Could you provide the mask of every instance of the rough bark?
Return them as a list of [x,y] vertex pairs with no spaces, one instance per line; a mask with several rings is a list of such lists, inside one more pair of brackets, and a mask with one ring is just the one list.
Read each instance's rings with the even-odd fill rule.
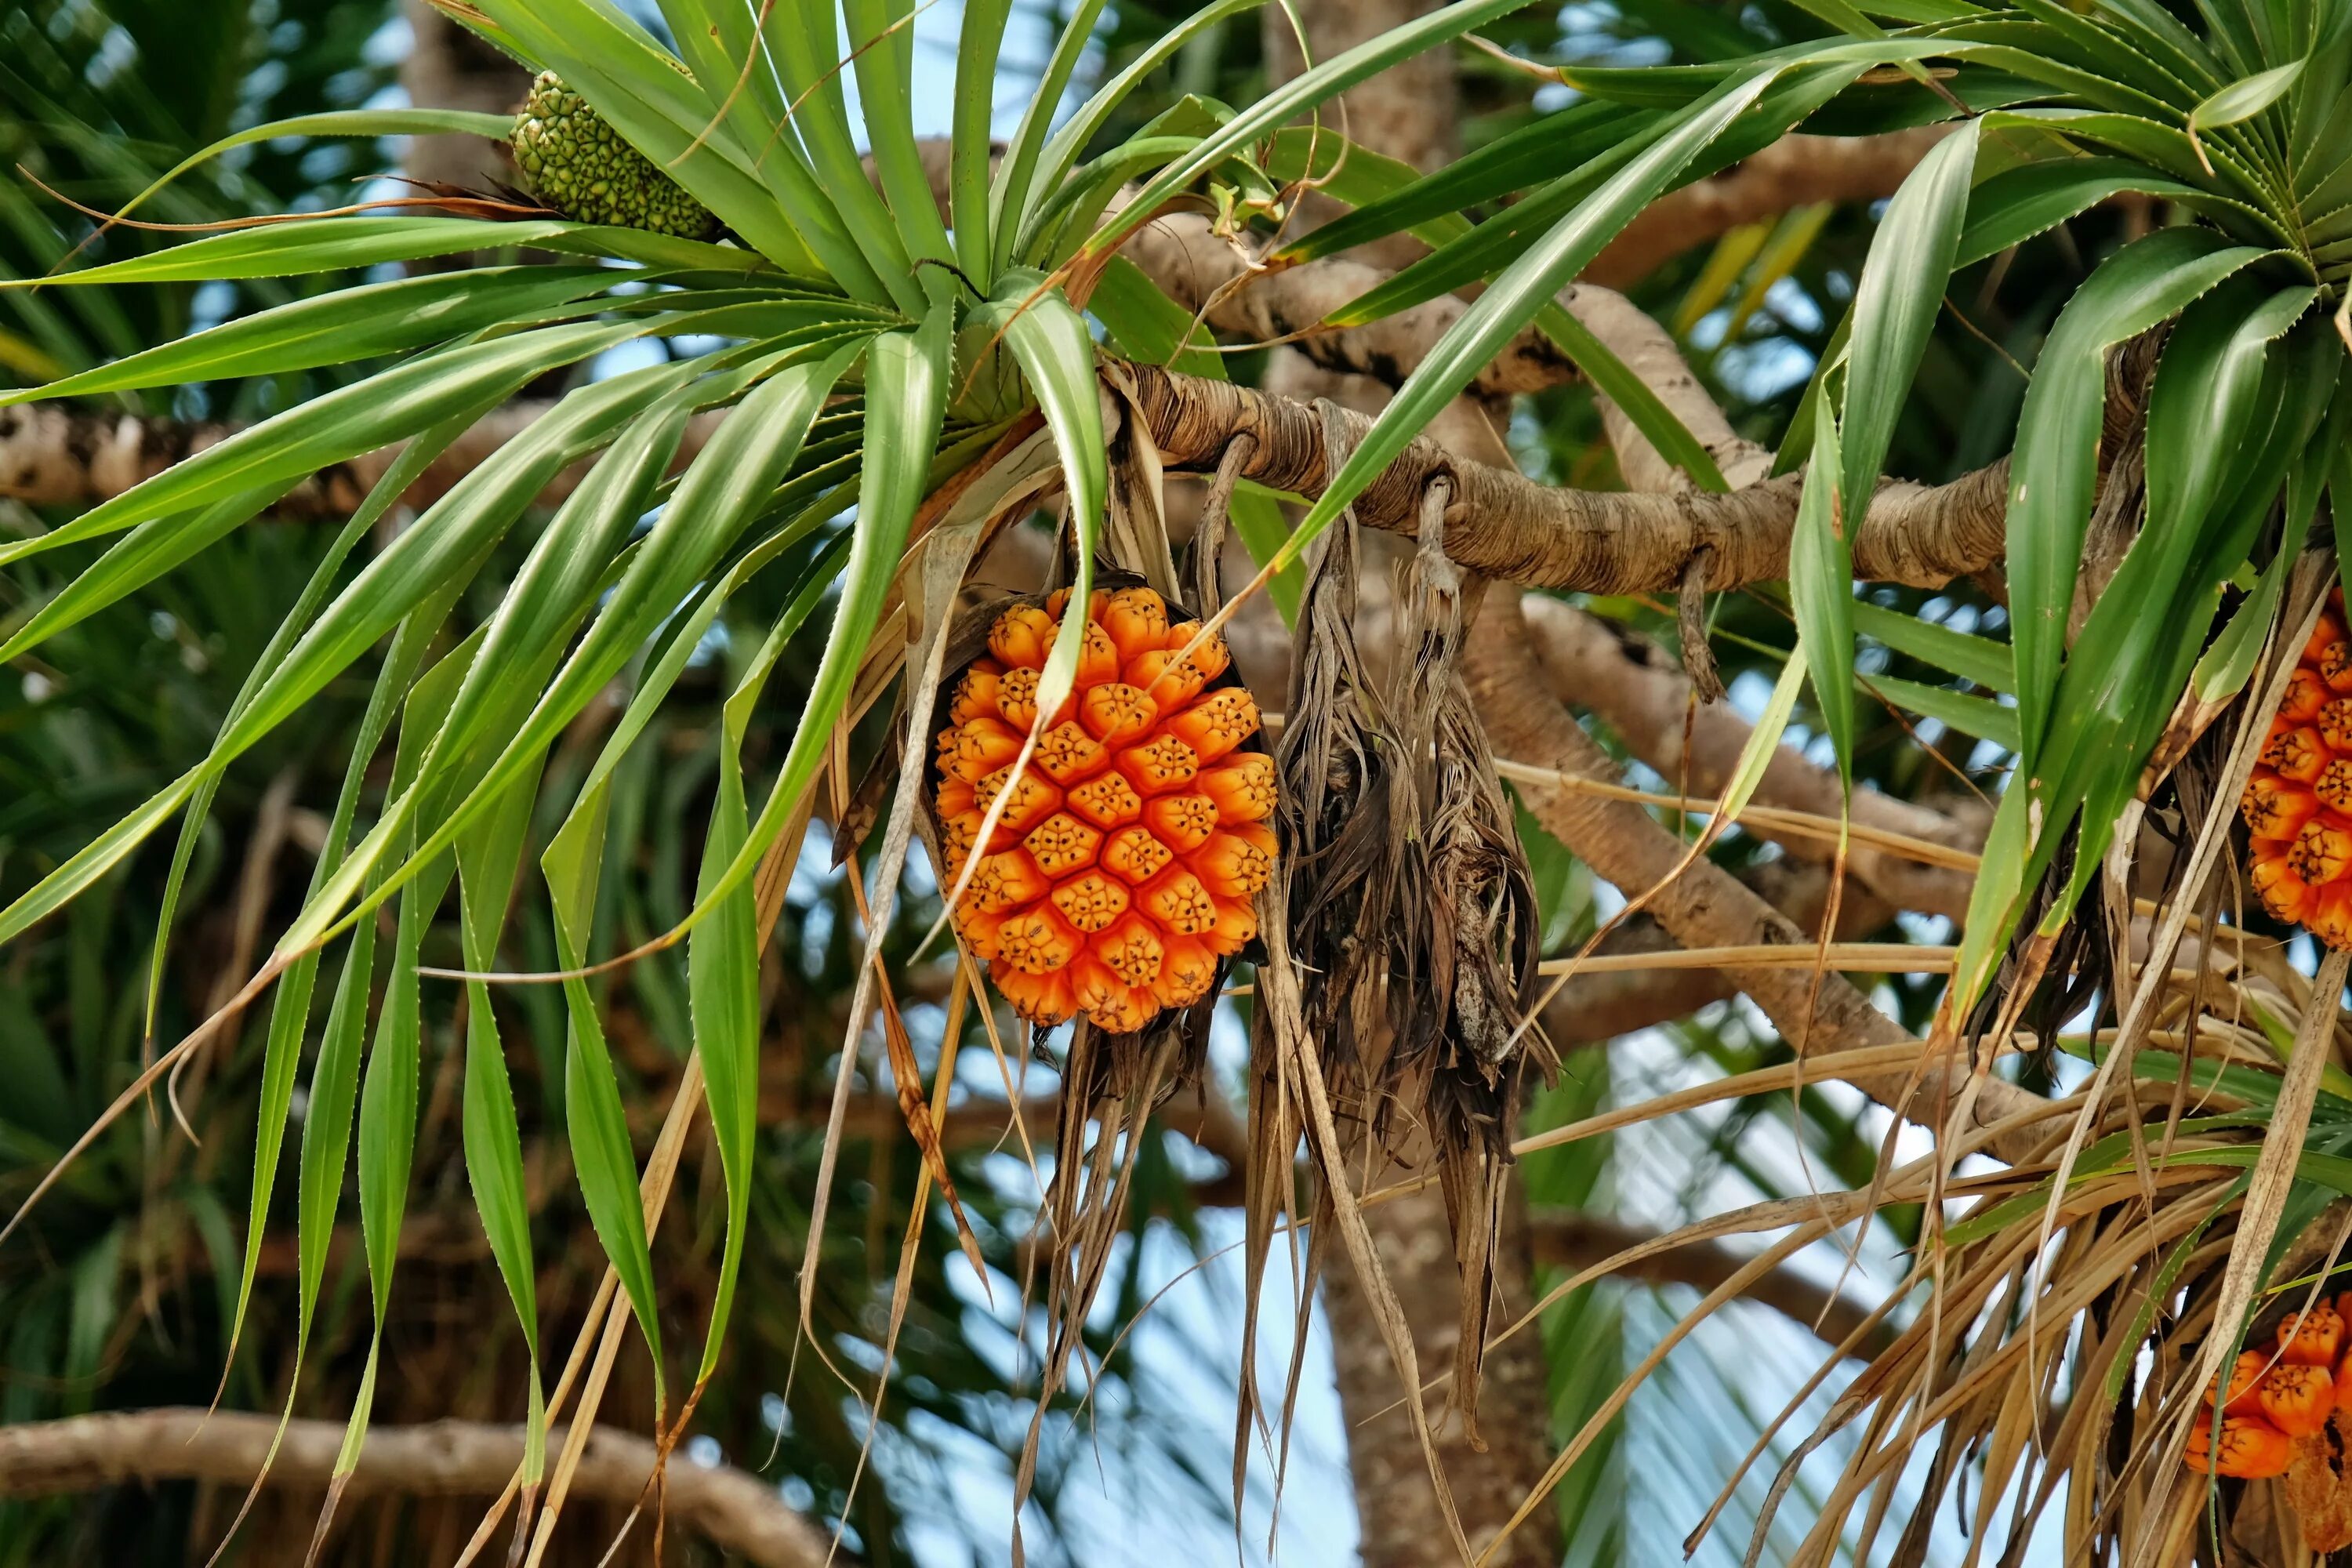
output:
[[[1364,1568],[1436,1568],[1454,1563],[1454,1552],[1412,1426],[1394,1408],[1398,1380],[1370,1303],[1352,1268],[1338,1265],[1325,1276],[1339,1394],[1347,1422]],[[1543,1476],[1550,1457],[1546,1372],[1540,1335],[1517,1335],[1487,1352],[1476,1417],[1484,1452],[1459,1424],[1449,1424],[1438,1440],[1463,1532],[1475,1548],[1486,1549]],[[1423,1367],[1452,1365],[1464,1316],[1450,1224],[1441,1193],[1433,1187],[1366,1214],[1372,1245],[1409,1327]],[[1350,90],[1326,117],[1360,145],[1427,171],[1458,154],[1459,99],[1451,48],[1426,50]],[[1443,0],[1301,0],[1294,12],[1314,59],[1326,59],[1436,8]],[[1276,350],[1266,384],[1304,409],[1326,396],[1371,416],[1387,402],[1393,377],[1362,380],[1285,348]],[[1515,1176],[1506,1180],[1493,1255],[1494,1280],[1506,1320],[1526,1307],[1535,1270],[1528,1247],[1525,1187]],[[1499,435],[1501,405],[1465,398],[1453,400],[1426,437],[1445,450],[1516,472]],[[1560,1558],[1556,1510],[1546,1509],[1511,1535],[1487,1561],[1498,1568],[1548,1568]],[[1263,12],[1268,75],[1277,82],[1299,73],[1305,64],[1286,7]],[[1363,259],[1393,268],[1423,252],[1409,236],[1394,236],[1360,251]],[[1318,224],[1337,212],[1336,203],[1308,192],[1297,221]]]
[[[77,404],[41,404],[0,409],[0,496],[43,507],[84,508],[103,502],[236,432],[238,426],[143,417]],[[524,398],[498,410],[458,437],[403,497],[410,506],[426,506],[554,405],[551,402]],[[271,515],[294,521],[346,518],[399,455],[402,443],[326,468],[299,482],[268,509]],[[696,416],[681,442],[678,466],[688,460],[723,416],[714,413]],[[562,472],[540,498],[551,506],[568,495],[592,466],[585,461]]]
[[[1447,519],[1447,551],[1465,566],[1525,585],[1616,594],[1667,591],[1680,583],[1685,563],[1702,547],[1713,552],[1706,586],[1716,591],[1784,576],[1801,482],[1795,476],[1764,480],[1730,494],[1601,492],[1549,489],[1505,468],[1459,458],[1426,437],[1417,439],[1356,503],[1366,525],[1409,536],[1417,529],[1420,494],[1436,476],[1454,482]],[[0,410],[0,494],[41,506],[87,506],[107,500],[231,433],[229,426],[196,426],[59,405]],[[1234,436],[1247,430],[1261,438],[1245,477],[1311,497],[1327,482],[1322,423],[1313,405],[1139,364],[1129,369],[1152,432],[1171,469],[1209,471]],[[1883,484],[1853,542],[1857,577],[1933,586],[1995,562],[2001,554],[2006,460],[1941,487]],[[425,505],[551,406],[541,402],[517,402],[461,437],[405,496],[409,505]],[[303,480],[271,510],[283,518],[345,516],[394,458],[396,447],[363,455]],[[688,459],[721,416],[699,416],[681,444],[679,462]],[[542,499],[560,500],[586,471],[584,465],[561,475]],[[1360,436],[1370,418],[1345,414]]]
[[[0,1427],[0,1496],[33,1497],[185,1478],[244,1487],[261,1472],[277,1422],[263,1415],[166,1408]],[[771,1485],[732,1466],[706,1467],[672,1456],[664,1495],[667,1521],[763,1568],[817,1568],[828,1559],[829,1538],[788,1506]],[[406,1427],[379,1426],[370,1433],[346,1495],[390,1493],[414,1497],[495,1497],[524,1458],[522,1428],[450,1420]],[[643,1495],[656,1458],[652,1441],[601,1426],[591,1435],[570,1488],[572,1499],[631,1506]],[[324,1491],[344,1434],[342,1422],[294,1420],[268,1473],[271,1486]],[[551,1450],[563,1441],[561,1430],[550,1436]]]
[[[1199,215],[1171,214],[1138,231],[1121,251],[1175,300],[1225,333],[1255,340],[1297,339],[1295,347],[1324,369],[1390,387],[1400,384],[1468,308],[1465,300],[1445,295],[1357,327],[1326,327],[1326,319],[1388,280],[1391,272],[1343,255],[1276,269],[1261,269]],[[1694,381],[1668,336],[1612,289],[1580,284],[1561,292],[1560,302],[1645,378],[1725,465],[1749,460],[1758,448],[1737,438],[1711,401],[1682,393]],[[1575,366],[1548,336],[1531,327],[1517,334],[1471,381],[1465,393],[1489,406],[1575,379]]]
[[[1675,408],[1736,483],[1757,480],[1729,494],[1554,491],[1509,469],[1460,456],[1424,436],[1358,502],[1359,516],[1372,527],[1412,533],[1425,485],[1440,474],[1453,480],[1447,546],[1461,563],[1521,584],[1612,593],[1656,591],[1679,584],[1685,565],[1702,546],[1713,552],[1707,586],[1718,590],[1784,575],[1801,479],[1761,479],[1761,454],[1732,434],[1654,323],[1607,290],[1579,289],[1570,303]],[[47,407],[0,411],[0,493],[39,505],[88,505],[110,497],[227,433],[226,429]],[[1174,468],[1207,468],[1242,429],[1261,437],[1247,477],[1308,495],[1318,492],[1326,476],[1321,420],[1311,404],[1137,365],[1132,373],[1158,442]],[[2006,460],[1940,487],[1883,483],[1853,543],[1859,577],[1932,586],[1990,565],[2002,552]],[[1334,339],[1335,352],[1387,378],[1405,375],[1460,307],[1442,300],[1368,331]],[[1186,232],[1181,219],[1142,230],[1138,262],[1179,297],[1204,299],[1220,286],[1203,268],[1231,255],[1216,245],[1150,247],[1153,237]],[[548,406],[528,401],[509,406],[463,437],[408,495],[412,505],[428,501]],[[391,460],[391,450],[358,457],[296,487],[276,510],[283,515],[331,516],[346,510]],[[1538,373],[1558,380],[1559,356],[1522,334],[1475,388],[1501,397]],[[1611,419],[1626,478],[1643,490],[1665,489],[1673,479],[1622,419]],[[1277,275],[1242,293],[1279,301],[1282,290],[1343,282],[1337,260]],[[706,416],[680,449],[684,458],[713,421]],[[1300,306],[1318,321],[1321,308],[1310,298]]]
[[[1367,526],[1410,536],[1417,530],[1422,495],[1440,477],[1450,484],[1445,538],[1448,555],[1467,568],[1523,585],[1613,594],[1664,592],[1681,584],[1685,565],[1701,548],[1712,552],[1705,585],[1714,592],[1785,576],[1801,477],[1769,479],[1728,493],[1649,494],[1550,489],[1504,469],[1455,458],[1425,437],[1417,438],[1355,501],[1357,516]],[[1252,389],[1136,364],[1129,368],[1143,416],[1169,468],[1210,469],[1234,436],[1246,431],[1258,438],[1244,477],[1312,498],[1328,479],[1321,418],[1313,407]],[[1852,542],[1855,576],[1866,580],[1937,586],[2000,557],[2006,459],[1945,486],[1883,483]],[[1361,416],[1342,413],[1357,439],[1370,423]]]
[[[1367,1568],[1458,1568],[1436,1508],[1422,1451],[1401,1409],[1397,1376],[1369,1301],[1352,1270],[1341,1264],[1327,1273],[1324,1290],[1360,1519],[1361,1563]],[[1438,1447],[1465,1533],[1474,1548],[1485,1548],[1542,1475],[1549,1458],[1547,1382],[1539,1335],[1522,1332],[1491,1348],[1486,1359],[1478,1422],[1486,1451],[1473,1450],[1458,1425],[1440,1434]],[[1451,1365],[1461,1316],[1454,1253],[1443,1197],[1434,1186],[1366,1210],[1375,1248],[1412,1333],[1420,1364],[1425,1368]],[[1496,1275],[1506,1289],[1498,1326],[1527,1309],[1532,1274],[1524,1191],[1515,1181],[1504,1203]],[[1549,1568],[1559,1561],[1555,1513],[1542,1509],[1488,1561],[1498,1568]]]

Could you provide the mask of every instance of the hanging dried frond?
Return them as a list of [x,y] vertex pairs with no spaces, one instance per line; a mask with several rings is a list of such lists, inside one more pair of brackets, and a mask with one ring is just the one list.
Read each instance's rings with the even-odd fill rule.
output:
[[[1477,588],[1444,553],[1444,483],[1424,496],[1419,551],[1401,570],[1394,595],[1400,612],[1394,657],[1378,668],[1357,647],[1359,544],[1349,518],[1318,539],[1304,605],[1279,759],[1287,871],[1265,918],[1282,921],[1294,963],[1303,1042],[1367,1158],[1349,1162],[1369,1172],[1387,1163],[1428,1171],[1445,1196],[1460,1281],[1461,1317],[1449,1395],[1475,1444],[1477,1389],[1495,1290],[1493,1255],[1514,1113],[1527,1057],[1542,1043],[1522,1028],[1537,960],[1537,909],[1509,804],[1455,668]],[[1295,1113],[1254,1114],[1255,1165],[1269,1177],[1290,1159],[1301,1131]],[[1282,1044],[1266,1040],[1272,1009],[1261,1009],[1256,1099],[1286,1107],[1299,1090],[1281,1077]],[[1319,1216],[1350,1177],[1318,1155]],[[1271,1210],[1253,1213],[1254,1246],[1266,1242]],[[1344,427],[1328,419],[1327,441],[1344,446]]]

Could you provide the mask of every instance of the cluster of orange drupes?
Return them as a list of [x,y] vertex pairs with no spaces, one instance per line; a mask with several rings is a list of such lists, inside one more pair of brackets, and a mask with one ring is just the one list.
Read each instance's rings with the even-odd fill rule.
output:
[[2242,1352],[2231,1370],[2216,1441],[2210,1386],[2203,1392],[2208,1409],[2200,1413],[2189,1438],[2185,1462],[2195,1471],[2241,1478],[2275,1477],[2287,1471],[2296,1439],[2321,1432],[2335,1409],[2339,1381],[2352,1374],[2346,1363],[2345,1310],[2352,1310],[2352,1293],[2332,1306],[2323,1303],[2284,1319],[2276,1335],[2263,1347]]
[[2250,878],[2266,910],[2282,921],[2301,923],[2331,947],[2352,948],[2352,639],[2347,639],[2342,589],[2334,592],[2293,673],[2263,751],[2241,800],[2252,838]]
[[[1200,623],[1171,623],[1167,602],[1149,587],[1094,593],[1073,693],[1045,722],[1030,760],[1015,777],[1011,769],[1035,719],[1040,673],[1053,647],[1066,595],[1004,610],[989,631],[988,652],[960,678],[937,741],[937,806],[949,879],[959,877],[977,847],[981,856],[953,923],[1020,1015],[1038,1025],[1060,1023],[1079,1012],[1110,1033],[1133,1033],[1163,1009],[1192,1005],[1214,985],[1221,959],[1239,952],[1257,931],[1251,900],[1272,873],[1276,774],[1269,756],[1238,749],[1260,729],[1259,710],[1246,689],[1210,685],[1229,667],[1228,649],[1213,637],[1179,664]],[[987,807],[1003,791],[1003,810],[985,846],[977,844]]]

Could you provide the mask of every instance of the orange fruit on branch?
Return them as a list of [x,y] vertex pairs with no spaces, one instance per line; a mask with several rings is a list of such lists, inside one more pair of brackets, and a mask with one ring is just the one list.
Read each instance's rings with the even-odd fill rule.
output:
[[[2239,1354],[2230,1374],[2223,1407],[2224,1415],[2259,1414],[2258,1387],[2273,1359],[2260,1350],[2247,1350]],[[2203,1403],[2210,1407],[2213,1401],[2214,1389],[2210,1384],[2201,1391]]]
[[[935,806],[949,886],[979,857],[952,916],[955,927],[1021,1016],[1042,1026],[1082,1014],[1111,1034],[1134,1033],[1164,1009],[1189,1007],[1214,988],[1223,961],[1239,952],[1257,933],[1252,899],[1271,877],[1276,851],[1274,763],[1249,744],[1261,727],[1255,699],[1226,677],[1231,657],[1216,637],[1180,659],[1201,626],[1176,619],[1158,592],[1138,585],[1092,594],[1074,691],[1043,723],[1028,760],[1014,769],[1037,715],[1040,676],[1055,642],[1066,594],[1004,609],[990,628],[987,651],[950,686],[934,755]],[[1003,807],[983,843],[988,810],[1001,795]]]
[[2303,650],[2240,804],[2250,836],[2249,881],[2266,910],[2280,921],[2301,924],[2331,947],[2352,948],[2352,634],[2347,634],[2342,591],[2337,588]]
[[2305,1311],[2289,1313],[2277,1327],[2278,1358],[2285,1363],[2326,1368],[2335,1364],[2344,1342],[2345,1321],[2335,1307],[2323,1301]]
[[2293,1458],[2293,1444],[2287,1436],[2258,1415],[2225,1415],[2217,1442],[2210,1410],[2200,1414],[2192,1429],[2184,1458],[2189,1468],[2198,1472],[2245,1479],[2269,1478],[2284,1474]]
[[2289,1437],[2304,1436],[2322,1430],[2335,1407],[2336,1398],[2332,1374],[2326,1366],[2281,1363],[2263,1377],[2255,1393],[2262,1415]]

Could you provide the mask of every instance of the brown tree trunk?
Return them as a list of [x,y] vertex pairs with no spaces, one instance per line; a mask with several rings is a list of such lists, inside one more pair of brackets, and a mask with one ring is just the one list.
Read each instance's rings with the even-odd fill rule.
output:
[[[1327,1273],[1325,1283],[1366,1568],[1432,1568],[1454,1563],[1454,1552],[1412,1426],[1394,1406],[1397,1377],[1361,1285],[1342,1263]],[[1464,1531],[1475,1549],[1489,1543],[1542,1476],[1549,1458],[1547,1383],[1539,1337],[1529,1331],[1504,1342],[1487,1357],[1478,1424],[1486,1451],[1475,1451],[1459,1424],[1448,1424],[1439,1446]],[[1458,103],[1453,52],[1443,47],[1424,52],[1350,90],[1323,121],[1360,144],[1428,171],[1459,154]],[[1435,1188],[1366,1211],[1375,1247],[1412,1331],[1420,1363],[1424,1369],[1451,1365],[1461,1317],[1453,1242],[1443,1198]],[[1438,0],[1306,0],[1297,7],[1314,59],[1319,62],[1437,8]],[[1504,1324],[1528,1305],[1533,1274],[1524,1188],[1514,1179],[1507,1186],[1495,1272],[1503,1301],[1494,1321]],[[1367,377],[1339,374],[1286,348],[1269,365],[1268,387],[1301,396],[1326,395],[1370,413],[1386,403],[1390,388]],[[1509,462],[1487,409],[1465,400],[1433,435],[1450,450],[1490,462]],[[1542,1568],[1559,1560],[1556,1515],[1539,1509],[1493,1561],[1501,1568]],[[1269,79],[1286,80],[1305,68],[1299,44],[1281,7],[1263,13]],[[1397,268],[1423,252],[1418,243],[1400,235],[1355,253],[1364,261]],[[1310,192],[1296,226],[1308,229],[1336,215],[1337,205]]]
[[[415,106],[504,114],[518,109],[529,89],[530,76],[518,61],[421,0],[407,0],[404,7],[413,31],[412,49],[401,67],[400,82]],[[514,173],[496,145],[473,135],[446,134],[416,137],[406,151],[405,174],[415,181],[487,190],[493,182],[512,184]]]
[[[1402,1391],[1369,1300],[1344,1260],[1327,1272],[1324,1289],[1359,1511],[1363,1568],[1454,1568],[1455,1559],[1412,1426],[1396,1403]],[[1539,1336],[1530,1330],[1496,1345],[1486,1357],[1478,1425],[1486,1451],[1474,1450],[1457,1423],[1442,1429],[1438,1447],[1470,1545],[1484,1550],[1541,1477],[1551,1456],[1547,1378]],[[1420,1364],[1426,1370],[1451,1365],[1460,1321],[1459,1289],[1444,1203],[1433,1187],[1365,1211],[1376,1248],[1412,1332]],[[1493,1321],[1505,1325],[1530,1304],[1531,1260],[1525,1191],[1515,1179],[1507,1187],[1496,1269],[1503,1298]],[[1492,1563],[1498,1568],[1549,1568],[1559,1561],[1557,1515],[1545,1506],[1517,1530]]]

